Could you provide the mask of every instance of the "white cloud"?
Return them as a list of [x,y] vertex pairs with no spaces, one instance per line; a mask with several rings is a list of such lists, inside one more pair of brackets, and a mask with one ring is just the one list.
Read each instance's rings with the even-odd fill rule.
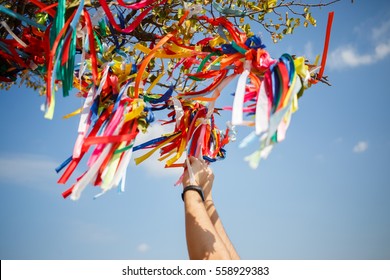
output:
[[[175,179],[175,180],[178,179],[183,171],[181,168],[165,168],[165,162],[166,161],[162,162],[158,160],[159,156],[158,150],[156,153],[149,158],[140,164],[140,168],[142,168],[146,169],[147,173],[155,177],[171,177]],[[135,158],[147,152],[149,150],[144,150],[146,151],[141,154],[135,155],[134,158]],[[184,161],[180,159],[176,162],[179,163]]]
[[71,236],[76,239],[83,242],[94,243],[111,243],[116,241],[120,239],[117,233],[110,228],[103,227],[99,224],[77,220],[71,222],[69,227],[71,230]]
[[148,128],[147,132],[145,133],[140,132],[137,136],[136,140],[135,145],[138,145],[155,138],[160,137],[164,134],[170,133],[173,132],[174,126],[174,124],[170,124],[166,125],[154,124],[156,125],[150,125]]
[[390,39],[389,41],[385,43],[381,43],[376,46],[375,51],[375,56],[378,60],[383,59],[389,55],[390,53]]
[[13,155],[0,155],[0,180],[4,182],[15,184],[42,190],[48,190],[51,185],[55,187],[58,177],[54,169],[57,167],[58,163],[51,159],[40,155],[28,154],[17,154]]
[[350,44],[341,46],[337,48],[330,53],[327,65],[330,68],[335,69],[352,68],[367,65],[373,64],[390,56],[390,21],[383,22],[380,26],[372,28],[371,32],[367,31],[368,27],[365,27],[365,34],[370,33],[371,37],[366,42],[373,42],[372,51],[364,53],[360,52],[356,46]]
[[340,47],[331,52],[329,58],[327,65],[328,66],[333,69],[352,68],[360,66],[373,64],[385,58],[390,55],[390,39],[389,41],[382,43],[377,44],[374,49],[373,52],[365,54],[360,53],[354,46],[349,45]]
[[361,153],[365,152],[368,148],[368,142],[364,141],[359,141],[353,148],[353,152],[356,153]]
[[383,37],[389,37],[390,31],[390,20],[389,20],[385,22],[383,22],[380,26],[372,28],[372,38],[375,40],[379,40]]
[[145,253],[150,250],[150,246],[149,245],[145,243],[142,243],[137,246],[137,251],[140,253]]

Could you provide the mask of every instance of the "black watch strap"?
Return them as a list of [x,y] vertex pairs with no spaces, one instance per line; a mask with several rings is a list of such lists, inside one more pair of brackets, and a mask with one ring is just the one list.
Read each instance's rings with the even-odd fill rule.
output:
[[184,196],[185,192],[189,191],[191,191],[189,190],[198,192],[201,197],[202,201],[205,201],[204,197],[203,190],[200,186],[193,185],[189,185],[184,188],[181,197],[182,195],[182,199],[184,202]]

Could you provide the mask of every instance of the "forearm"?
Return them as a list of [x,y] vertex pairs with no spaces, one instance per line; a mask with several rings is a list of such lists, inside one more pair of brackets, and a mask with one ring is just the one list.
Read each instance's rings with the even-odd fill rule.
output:
[[209,218],[206,208],[198,193],[193,191],[189,191],[184,194],[185,212],[185,221],[187,245],[190,259],[229,259],[230,255],[224,243],[221,239]]
[[207,199],[206,199],[204,204],[208,215],[217,233],[224,244],[226,248],[229,253],[231,259],[235,260],[239,260],[240,258],[235,249],[226,232],[224,228],[221,220],[215,207],[213,200],[211,198]]

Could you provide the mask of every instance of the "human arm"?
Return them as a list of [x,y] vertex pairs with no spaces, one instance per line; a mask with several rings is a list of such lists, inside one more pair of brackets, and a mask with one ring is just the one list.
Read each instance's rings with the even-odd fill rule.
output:
[[239,260],[240,258],[233,245],[225,230],[221,220],[215,206],[212,195],[212,189],[214,178],[214,176],[210,168],[207,165],[207,171],[208,175],[203,186],[204,193],[205,199],[204,204],[207,212],[212,224],[213,224],[215,229],[225,246],[229,253],[231,260]]
[[208,200],[206,199],[204,204],[209,217],[214,227],[221,239],[229,253],[232,260],[239,260],[240,258],[234,247],[227,234],[223,226],[222,222],[216,209],[213,200]]
[[187,246],[190,259],[230,259],[230,255],[225,245],[219,236],[209,217],[204,204],[199,194],[194,191],[187,191],[184,196],[185,210],[185,222]]
[[[221,221],[214,205],[211,191],[214,179],[212,171],[204,161],[193,157],[189,157],[190,167],[184,172],[183,181],[183,187],[193,184],[200,186],[203,190],[205,201],[203,202],[199,194],[194,191],[187,191],[184,196],[186,216],[186,233],[188,250],[191,259],[195,256],[205,256],[210,259],[240,259],[225,231]],[[191,182],[191,172],[194,175]]]

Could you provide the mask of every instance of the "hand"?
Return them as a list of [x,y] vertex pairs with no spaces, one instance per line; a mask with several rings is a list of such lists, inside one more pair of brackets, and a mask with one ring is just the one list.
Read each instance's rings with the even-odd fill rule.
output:
[[214,179],[214,175],[211,169],[205,161],[191,156],[189,159],[194,180],[194,182],[191,182],[191,178],[189,172],[190,172],[189,168],[185,168],[183,179],[182,184],[183,182],[183,187],[193,184],[202,187],[204,194],[206,200],[212,200],[211,191]]

